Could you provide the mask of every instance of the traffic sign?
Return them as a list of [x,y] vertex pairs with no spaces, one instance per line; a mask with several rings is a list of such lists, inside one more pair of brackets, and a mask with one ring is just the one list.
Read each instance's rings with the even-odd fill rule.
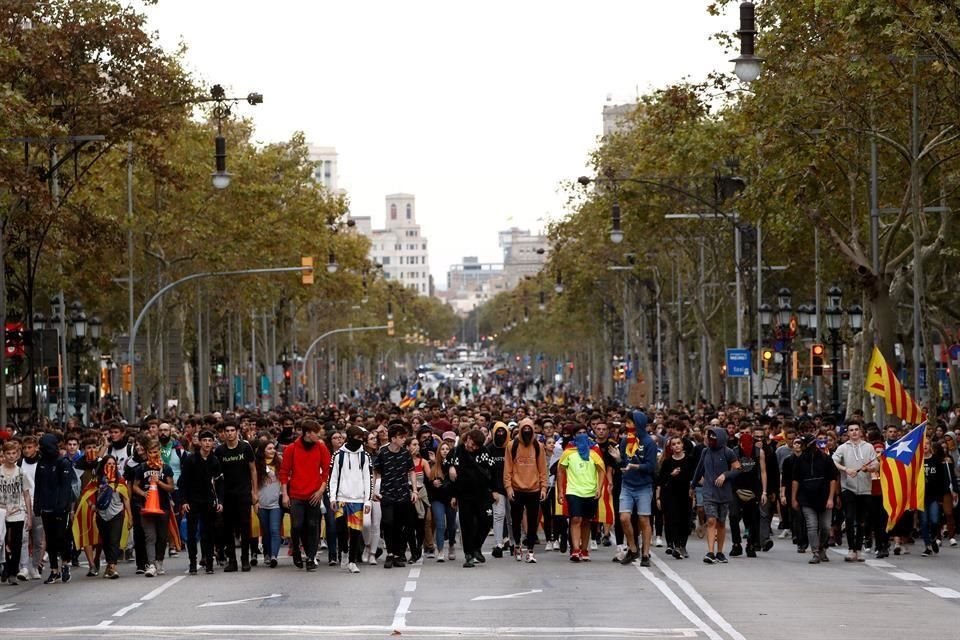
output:
[[726,351],[727,377],[750,377],[752,369],[751,366],[751,353],[749,349],[742,349],[728,348]]
[[954,344],[949,348],[949,352],[951,363],[956,366],[960,365],[960,344]]

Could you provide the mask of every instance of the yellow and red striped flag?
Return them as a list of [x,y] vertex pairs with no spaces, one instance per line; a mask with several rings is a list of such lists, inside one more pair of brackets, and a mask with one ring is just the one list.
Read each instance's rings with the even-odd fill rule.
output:
[[886,413],[895,416],[911,424],[917,424],[925,419],[925,415],[921,408],[911,397],[900,382],[892,368],[888,366],[878,347],[874,346],[867,372],[865,384],[865,390],[869,393],[885,398]]
[[906,511],[911,510],[924,511],[925,484],[924,467],[924,439],[927,422],[924,421],[901,438],[885,448],[880,459],[880,477],[883,503],[888,516],[887,531],[891,530]]

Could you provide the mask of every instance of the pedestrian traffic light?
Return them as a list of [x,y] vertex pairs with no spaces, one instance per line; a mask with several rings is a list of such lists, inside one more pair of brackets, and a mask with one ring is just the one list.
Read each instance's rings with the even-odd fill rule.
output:
[[772,362],[774,355],[773,349],[768,348],[764,348],[762,351],[762,358],[764,371],[768,373],[770,363]]
[[823,376],[823,371],[825,349],[823,344],[815,343],[810,348],[811,372],[812,376]]
[[393,337],[395,333],[394,325],[394,321],[391,319],[387,321],[387,335],[391,337]]
[[313,256],[301,256],[301,281],[303,285],[314,285],[314,260]]

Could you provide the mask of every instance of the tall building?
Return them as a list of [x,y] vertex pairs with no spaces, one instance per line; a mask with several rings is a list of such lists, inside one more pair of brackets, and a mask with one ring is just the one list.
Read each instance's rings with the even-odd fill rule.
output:
[[513,227],[507,230],[499,232],[499,244],[503,251],[503,272],[504,286],[507,290],[515,288],[524,276],[537,274],[545,264],[549,254],[549,244],[546,235],[532,234],[528,231]]
[[628,129],[629,117],[634,112],[637,107],[636,103],[618,104],[617,105],[607,104],[603,106],[603,134],[605,137],[616,133],[621,133]]
[[309,145],[308,150],[309,159],[314,168],[313,175],[315,181],[323,186],[331,193],[338,193],[338,155],[335,147],[329,147]]
[[373,229],[370,216],[353,217],[356,231],[368,237],[371,244],[369,254],[370,259],[382,265],[385,279],[396,281],[422,295],[432,295],[433,286],[429,271],[428,242],[416,220],[415,195],[399,193],[386,196],[385,203],[385,225],[383,229]]

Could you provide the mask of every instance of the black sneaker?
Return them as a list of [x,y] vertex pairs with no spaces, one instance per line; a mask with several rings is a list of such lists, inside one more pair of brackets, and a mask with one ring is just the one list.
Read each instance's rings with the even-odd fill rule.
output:
[[251,557],[249,565],[253,566],[258,566],[258,557],[255,555]]
[[238,565],[234,562],[228,562],[226,566],[225,568],[224,566],[223,572],[237,572],[238,570]]
[[385,569],[389,569],[393,567],[394,565],[394,560],[393,556],[388,555],[385,560],[383,566]]
[[772,549],[774,545],[774,541],[771,539],[769,539],[763,543],[762,547],[762,551],[764,552],[768,552]]
[[191,575],[195,575],[198,573],[198,569],[197,564],[194,560],[189,563],[188,573]]
[[730,557],[738,557],[743,555],[743,547],[739,544],[734,544],[731,550]]
[[293,563],[295,567],[299,569],[303,569],[304,567],[304,563],[301,555],[294,555],[293,559]]
[[704,555],[703,562],[707,564],[715,564],[717,561],[715,554],[712,552],[708,552]]
[[750,546],[749,545],[746,549],[746,556],[749,558],[755,558],[757,557],[757,553],[754,547]]
[[70,565],[64,564],[61,570],[61,581],[64,583],[68,583],[71,578]]
[[668,546],[665,551],[665,552],[667,555],[672,557],[674,554],[674,549],[671,547],[673,546]]
[[480,550],[478,550],[473,553],[473,557],[475,561],[481,563],[481,564],[486,562],[486,559]]
[[686,548],[687,547],[681,547],[680,551],[678,556],[674,556],[680,559],[685,559],[689,558],[689,554]]
[[503,556],[503,549],[499,546],[494,546],[491,555],[495,558],[502,558]]
[[728,561],[727,557],[721,552],[716,553],[716,558],[717,562],[722,563],[727,563]]
[[627,549],[623,558],[620,562],[623,565],[629,565],[633,563],[639,556],[639,552]]
[[311,558],[306,561],[306,571],[309,572],[315,571],[317,567],[316,561]]
[[96,568],[92,567],[91,567],[86,574],[86,577],[99,577],[99,572]]
[[393,566],[397,568],[401,568],[406,566],[406,562],[405,558],[394,557],[393,564]]
[[241,566],[241,571],[246,572],[252,571],[251,570],[251,563],[249,562],[247,563],[243,563]]
[[932,549],[930,547],[926,547],[921,553],[921,557],[930,557],[933,553]]
[[642,567],[650,567],[651,563],[650,558],[649,556],[644,556],[641,558],[640,565]]
[[473,568],[476,566],[474,562],[473,557],[469,555],[468,554],[463,564],[463,568]]
[[209,575],[214,574],[215,570],[212,562],[205,566],[205,573]]
[[278,562],[276,558],[271,558],[269,562],[269,567],[271,568],[275,568],[278,566]]
[[934,554],[938,554],[940,549],[940,545],[935,538],[932,542],[932,550]]

